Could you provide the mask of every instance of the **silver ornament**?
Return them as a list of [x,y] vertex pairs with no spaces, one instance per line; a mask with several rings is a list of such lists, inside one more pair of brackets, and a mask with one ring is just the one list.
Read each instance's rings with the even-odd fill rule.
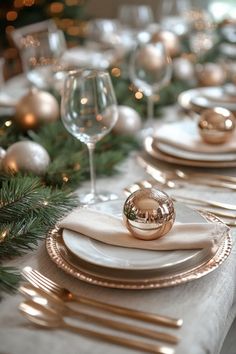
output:
[[23,141],[12,144],[7,150],[6,154],[2,161],[2,165],[3,169],[7,172],[16,172],[20,171],[31,172],[37,175],[41,175],[45,173],[48,166],[50,162],[50,158],[47,152],[44,147],[37,143],[30,141]]
[[132,108],[128,106],[124,106],[120,105],[119,107],[118,105],[118,119],[116,124],[113,129],[113,133],[114,132],[118,134],[132,134],[138,132],[141,128],[142,123],[141,118],[137,111]]
[[123,219],[128,230],[137,238],[145,240],[149,240],[156,239],[164,235],[172,228],[175,218],[175,211],[172,199],[165,193],[155,188],[144,188],[133,193],[128,197],[124,204],[123,211]]
[[216,108],[205,110],[201,115],[198,124],[199,131],[200,135],[205,142],[211,144],[221,144],[227,142],[231,138],[233,133],[235,129],[235,118],[232,112],[227,109],[220,107],[214,107]]
[[195,80],[195,72],[194,65],[189,59],[180,57],[181,58],[177,58],[173,59],[173,73],[174,77],[180,80],[186,81],[187,82],[191,82]]
[[0,149],[0,171],[2,167],[2,161],[6,154],[6,152],[1,146]]

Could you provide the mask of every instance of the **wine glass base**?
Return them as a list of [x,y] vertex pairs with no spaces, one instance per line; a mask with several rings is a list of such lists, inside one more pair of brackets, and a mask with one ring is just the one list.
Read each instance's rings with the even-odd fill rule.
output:
[[79,199],[81,204],[86,204],[84,205],[90,204],[94,204],[96,203],[109,201],[118,199],[119,198],[118,195],[114,194],[115,193],[106,192],[102,191],[102,192],[97,193],[94,195],[93,193],[89,193],[79,194]]

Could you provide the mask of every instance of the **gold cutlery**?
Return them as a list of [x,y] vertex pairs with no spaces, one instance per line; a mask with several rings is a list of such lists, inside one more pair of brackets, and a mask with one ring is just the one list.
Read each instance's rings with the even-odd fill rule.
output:
[[[234,211],[236,210],[236,205],[223,202],[213,201],[215,200],[209,200],[198,198],[187,197],[179,195],[175,195],[169,194],[172,199],[176,201],[184,202],[188,204],[199,204],[203,206],[207,206],[215,208],[216,207],[222,209],[224,209]],[[124,192],[127,196],[136,191],[142,188],[151,188],[157,186],[158,186],[158,182],[154,180],[153,181],[149,180],[141,180],[143,181],[136,182],[131,185],[124,188]],[[221,211],[220,214],[222,216],[235,218],[236,214],[232,214]]]
[[182,170],[178,169],[174,169],[173,172],[180,178],[187,179],[193,177],[201,178],[206,179],[214,179],[219,180],[224,182],[228,182],[234,184],[236,184],[236,177],[232,176],[215,174],[216,173],[198,172],[187,172],[187,173]]
[[183,319],[177,319],[169,317],[131,309],[103,302],[90,298],[83,296],[78,295],[52,281],[37,271],[30,267],[26,267],[22,270],[22,274],[25,279],[38,288],[42,289],[46,292],[51,294],[55,297],[59,298],[65,302],[70,301],[76,302],[98,308],[108,312],[115,313],[119,315],[137,319],[167,326],[177,328],[181,327],[183,323]]
[[[209,201],[201,199],[193,198],[178,196],[174,196],[170,195],[171,198],[175,201],[183,202],[186,204],[198,204],[197,201],[200,203],[201,200],[201,202],[200,206],[202,211],[209,212],[218,216],[225,218],[224,223],[229,226],[236,226],[236,222],[229,220],[225,220],[228,219],[234,219],[236,218],[236,214],[224,212],[225,211],[215,210],[216,204],[217,204],[218,209],[222,204],[224,205],[224,209],[233,210],[231,207],[235,208],[235,206],[230,204],[218,202],[216,201],[210,201],[215,205],[208,205],[206,204],[210,202]],[[141,188],[151,188],[159,185],[163,186],[163,185],[154,180],[153,181],[149,180],[144,180],[135,183],[131,185],[124,188],[124,193],[128,196],[132,193]],[[196,206],[194,208],[198,210],[200,209]]]
[[147,352],[161,354],[174,354],[174,349],[170,347],[153,344],[129,338],[122,337],[102,332],[71,325],[66,322],[61,315],[52,310],[45,307],[31,300],[27,300],[19,305],[19,310],[27,319],[35,324],[40,326],[49,328],[54,329],[58,328],[67,330],[86,336],[95,338],[127,347],[133,348]]
[[[223,209],[235,211],[236,209],[236,205],[227,203],[210,200],[206,200],[206,199],[187,197],[178,195],[174,195],[170,197],[174,200],[181,201],[188,203],[195,204],[199,204],[212,207],[217,207]],[[234,216],[235,218],[236,216],[236,215]]]
[[71,308],[64,302],[60,299],[52,296],[39,289],[28,283],[20,286],[19,291],[25,296],[31,299],[35,302],[50,308],[55,311],[62,316],[77,317],[84,321],[99,324],[99,325],[134,334],[174,344],[177,344],[179,340],[176,336],[166,333],[151,330],[143,327],[139,327],[135,325],[125,324],[127,323],[111,320],[104,317],[92,315],[88,313],[83,311],[79,311]]
[[[170,188],[174,188],[180,186],[179,181],[191,182],[198,182],[198,184],[215,187],[224,188],[232,190],[236,190],[236,178],[234,181],[234,177],[224,176],[220,180],[219,175],[213,175],[209,174],[204,177],[204,173],[186,173],[178,169],[171,171],[163,171],[159,169],[153,164],[142,156],[138,156],[137,160],[140,165],[144,168],[147,173],[160,183]],[[214,177],[218,176],[218,178]]]

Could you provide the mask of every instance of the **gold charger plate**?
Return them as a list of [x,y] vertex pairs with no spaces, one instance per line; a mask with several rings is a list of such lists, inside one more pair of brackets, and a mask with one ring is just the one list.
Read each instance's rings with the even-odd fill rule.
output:
[[[177,285],[200,278],[219,267],[226,259],[229,255],[232,247],[232,241],[230,233],[229,231],[225,238],[214,255],[207,261],[191,268],[185,271],[175,273],[165,274],[156,273],[155,271],[147,271],[137,272],[133,271],[125,272],[121,270],[111,271],[104,267],[95,266],[80,259],[68,251],[63,241],[61,230],[55,227],[46,237],[46,248],[49,255],[52,260],[56,265],[67,273],[78,279],[94,285],[112,288],[137,290],[146,289],[163,288]],[[200,213],[208,222],[221,222],[217,217],[209,213],[204,213]]]
[[191,160],[173,156],[166,153],[160,151],[154,143],[154,138],[150,136],[144,139],[144,149],[148,154],[149,155],[158,160],[173,164],[186,166],[193,167],[216,168],[225,168],[236,167],[236,160],[230,161],[209,161],[195,160]]

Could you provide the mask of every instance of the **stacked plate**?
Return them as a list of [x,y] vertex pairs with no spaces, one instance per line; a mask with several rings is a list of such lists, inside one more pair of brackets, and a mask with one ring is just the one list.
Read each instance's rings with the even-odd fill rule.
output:
[[214,145],[204,143],[201,138],[198,131],[197,122],[193,120],[187,119],[173,123],[164,124],[156,130],[155,135],[151,137],[147,137],[144,143],[145,151],[154,158],[170,163],[188,166],[221,168],[230,167],[236,167],[236,133],[226,144]]
[[[236,91],[231,88],[229,91],[229,84],[221,87],[204,87],[196,88],[185,91],[180,94],[178,98],[178,102],[182,108],[199,113],[203,110],[209,108],[213,108],[217,106],[223,107],[228,109],[234,113],[236,113]],[[235,86],[236,85],[230,85]]]
[[[180,284],[190,280],[198,278],[208,273],[217,267],[223,260],[227,258],[231,248],[231,239],[229,233],[217,251],[213,253],[211,248],[196,250],[162,251],[150,251],[111,246],[87,237],[81,234],[67,230],[61,230],[55,229],[47,235],[46,244],[48,252],[53,261],[61,268],[78,279],[97,285],[115,288],[130,289],[143,289],[158,288]],[[206,222],[206,218],[210,222],[219,222],[211,215],[203,215],[181,204],[176,204],[177,217],[177,221],[183,222],[197,222],[201,223]],[[105,213],[112,213],[117,215],[121,204],[120,200],[111,202],[98,204],[93,207]]]

